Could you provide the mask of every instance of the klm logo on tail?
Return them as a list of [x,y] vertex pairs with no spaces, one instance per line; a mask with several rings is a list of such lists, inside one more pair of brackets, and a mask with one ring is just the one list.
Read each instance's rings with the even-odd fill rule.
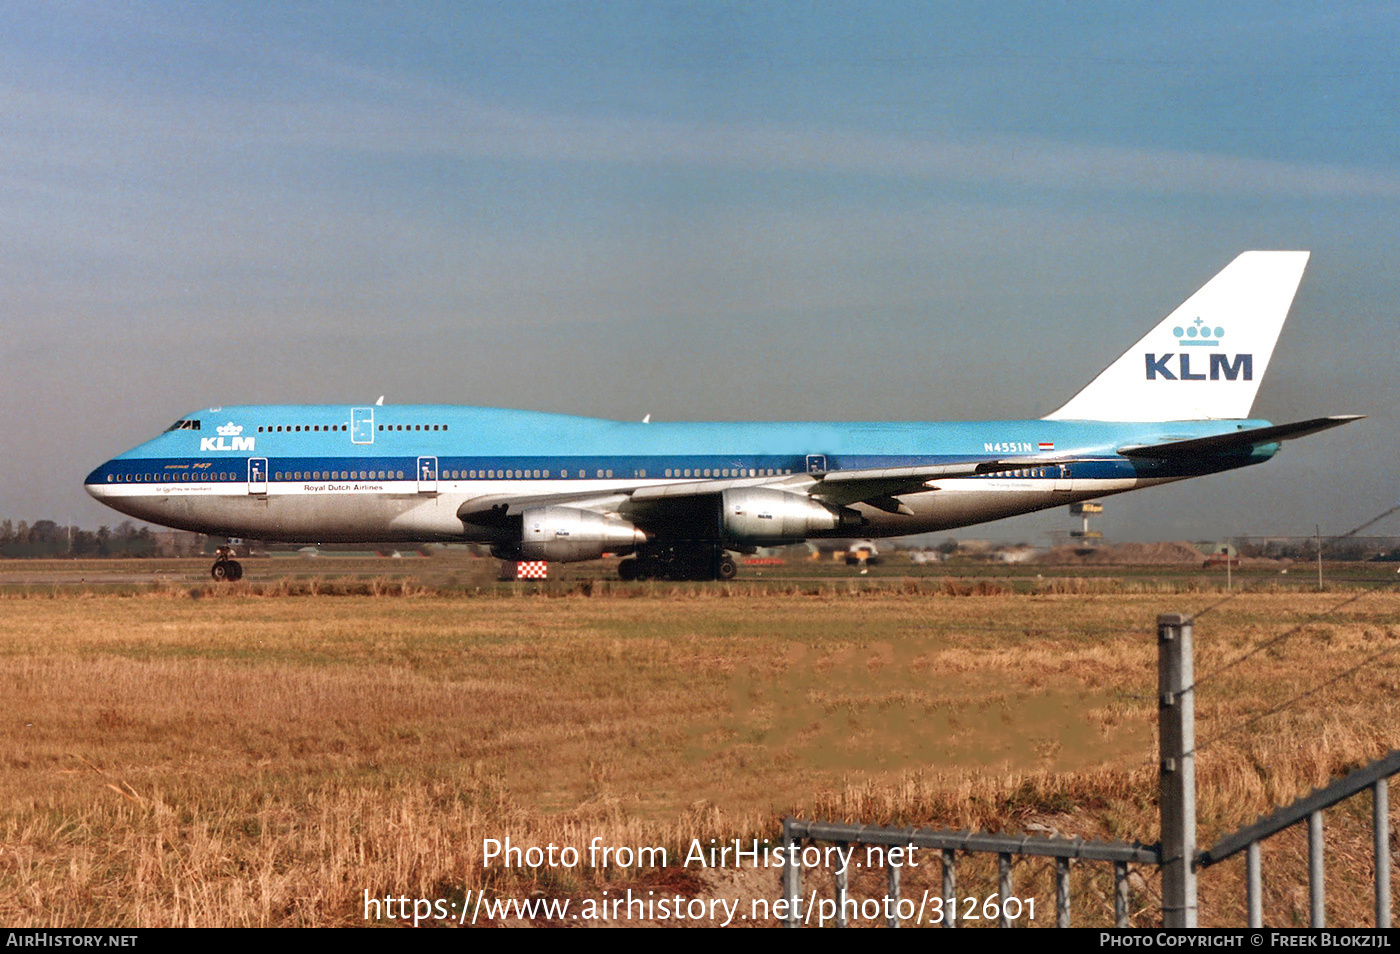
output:
[[[1156,380],[1159,376],[1166,380],[1253,380],[1253,354],[1237,354],[1232,357],[1220,352],[1209,354],[1209,371],[1202,369],[1196,372],[1191,371],[1191,354],[1170,352],[1159,355],[1148,351],[1145,355],[1147,380]],[[1177,326],[1172,330],[1179,347],[1219,347],[1225,334],[1224,327],[1211,327],[1198,317],[1187,327]],[[1176,359],[1174,372],[1170,363],[1172,358]]]
[[[1253,356],[1249,354],[1238,354],[1231,356],[1221,353],[1209,354],[1209,371],[1192,372],[1190,362],[1191,355],[1185,353],[1177,354],[1170,352],[1159,355],[1149,352],[1145,354],[1147,380],[1155,380],[1159,377],[1168,380],[1236,380],[1253,381]],[[1175,373],[1170,365],[1175,357]]]

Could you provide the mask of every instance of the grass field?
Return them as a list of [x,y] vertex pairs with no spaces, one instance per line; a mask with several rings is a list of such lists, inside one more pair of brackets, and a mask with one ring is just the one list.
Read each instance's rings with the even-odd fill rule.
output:
[[[481,866],[484,838],[530,844],[665,846],[678,858],[692,839],[774,838],[782,815],[1155,841],[1155,615],[1209,610],[1196,624],[1201,845],[1394,746],[1400,735],[1400,595],[1388,589],[1283,590],[1262,575],[1224,602],[1215,578],[1161,579],[1148,570],[1070,578],[1033,570],[1000,581],[936,575],[708,584],[597,584],[576,578],[544,587],[494,585],[477,566],[407,561],[390,577],[370,570],[331,577],[261,571],[223,590],[192,581],[204,565],[178,564],[164,583],[111,582],[106,564],[45,584],[0,582],[0,921],[13,925],[362,925],[364,897],[467,898],[467,892],[588,898],[629,887],[695,896],[776,897],[777,871],[587,868],[528,871]],[[1329,813],[1329,923],[1369,924],[1369,798]],[[1272,924],[1306,923],[1304,840],[1292,831],[1266,844],[1266,916]],[[1202,924],[1243,923],[1242,865],[1226,864],[1201,874]],[[1079,875],[1077,923],[1105,923],[1111,912],[1106,878]],[[1028,863],[1016,875],[1052,922],[1053,896],[1044,867]],[[1153,877],[1133,875],[1140,924],[1158,918]],[[1295,635],[1235,666],[1222,668],[1267,640],[1295,628]]]

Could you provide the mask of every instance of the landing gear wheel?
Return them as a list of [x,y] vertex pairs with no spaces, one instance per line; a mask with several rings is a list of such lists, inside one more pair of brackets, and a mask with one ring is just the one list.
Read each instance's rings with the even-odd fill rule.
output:
[[215,582],[233,582],[241,579],[244,570],[237,561],[232,558],[234,554],[233,548],[229,546],[218,547],[215,554],[216,560],[211,569],[211,576]]
[[619,575],[623,580],[710,581],[718,580],[725,581],[733,580],[737,576],[738,566],[723,546],[701,542],[681,542],[664,545],[654,545],[639,549],[635,557],[622,561],[618,568]]

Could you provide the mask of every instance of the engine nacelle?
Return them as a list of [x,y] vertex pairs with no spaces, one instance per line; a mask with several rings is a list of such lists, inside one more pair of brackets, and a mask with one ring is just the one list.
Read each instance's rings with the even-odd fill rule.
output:
[[615,517],[575,508],[559,506],[547,506],[524,510],[522,514],[522,539],[519,550],[519,559],[570,562],[598,559],[606,552],[622,554],[629,553],[647,540],[645,533],[630,523]]
[[859,528],[865,521],[855,511],[827,506],[805,495],[766,488],[735,488],[721,493],[721,528],[725,539],[730,541],[797,542],[812,536],[834,531]]

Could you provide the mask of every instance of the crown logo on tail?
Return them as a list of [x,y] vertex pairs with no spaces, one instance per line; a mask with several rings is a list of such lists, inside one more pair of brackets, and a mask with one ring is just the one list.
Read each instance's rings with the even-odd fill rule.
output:
[[1186,327],[1178,326],[1173,329],[1179,347],[1200,347],[1218,345],[1225,332],[1223,327],[1219,326],[1212,328],[1202,318],[1198,317]]

